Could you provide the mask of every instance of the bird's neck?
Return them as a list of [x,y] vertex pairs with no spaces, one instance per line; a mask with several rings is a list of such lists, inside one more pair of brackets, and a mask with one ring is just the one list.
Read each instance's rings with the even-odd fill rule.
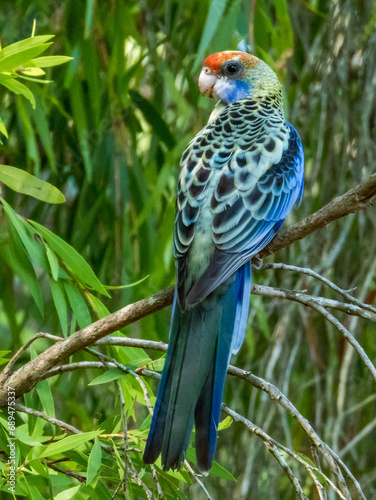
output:
[[[250,99],[264,104],[266,100],[269,108],[270,105],[280,115],[284,116],[282,91],[281,88],[277,89],[273,86],[269,86],[266,82],[263,86],[260,86],[244,98],[246,99]],[[209,123],[216,119],[229,104],[221,100],[219,100],[216,104],[209,118],[208,123]]]
[[210,115],[208,122],[209,123],[216,119],[221,113],[225,108],[227,105],[226,103],[221,100],[219,100],[216,104],[211,114]]

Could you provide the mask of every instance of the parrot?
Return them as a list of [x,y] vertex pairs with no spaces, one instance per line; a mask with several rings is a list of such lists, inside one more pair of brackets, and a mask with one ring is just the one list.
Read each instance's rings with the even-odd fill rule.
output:
[[274,237],[293,207],[301,202],[304,185],[304,155],[301,139],[294,127],[284,120],[282,87],[275,72],[263,61],[245,51],[223,51],[212,54],[204,61],[198,82],[200,93],[217,101],[206,125],[189,143],[181,158],[173,237],[176,279],[168,348],[143,458],[145,464],[153,464],[161,454],[163,470],[178,469],[184,460],[194,426],[197,467],[203,475],[208,475],[214,458],[226,374],[231,355],[238,352],[245,336],[251,290],[251,261]]

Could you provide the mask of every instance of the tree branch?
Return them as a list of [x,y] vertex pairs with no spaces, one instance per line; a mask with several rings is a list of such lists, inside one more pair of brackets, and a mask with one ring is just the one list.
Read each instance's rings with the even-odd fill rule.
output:
[[[12,387],[15,391],[17,397],[31,390],[44,376],[46,372],[78,351],[93,344],[100,339],[130,324],[171,304],[173,297],[173,286],[157,293],[152,296],[129,305],[92,324],[55,344],[16,371],[12,372],[12,362],[7,366],[0,375],[0,407],[7,405],[7,387]],[[376,173],[371,177],[343,195],[334,199],[326,206],[296,224],[289,229],[281,232],[276,237],[258,256],[262,258],[294,243],[333,221],[366,207],[376,195]]]
[[289,229],[281,231],[271,242],[268,246],[259,253],[260,258],[268,256],[300,240],[319,229],[338,219],[361,210],[372,204],[371,201],[376,195],[376,172],[366,180],[344,194],[334,199],[328,204],[314,213],[297,223]]

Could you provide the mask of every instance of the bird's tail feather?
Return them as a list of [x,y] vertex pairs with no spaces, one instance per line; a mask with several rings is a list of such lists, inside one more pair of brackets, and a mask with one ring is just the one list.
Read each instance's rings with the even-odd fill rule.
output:
[[216,446],[216,437],[225,378],[232,346],[233,334],[239,338],[245,335],[239,333],[240,324],[244,328],[244,321],[239,322],[238,318],[244,315],[239,309],[248,308],[248,302],[243,298],[249,287],[246,281],[250,281],[250,273],[241,268],[232,282],[226,282],[215,292],[189,310],[183,312],[175,302],[170,333],[169,347],[159,388],[150,431],[144,455],[144,463],[153,463],[162,451],[162,463],[165,470],[179,467],[185,456],[194,422],[196,430],[196,451],[198,467],[203,473],[210,469]]

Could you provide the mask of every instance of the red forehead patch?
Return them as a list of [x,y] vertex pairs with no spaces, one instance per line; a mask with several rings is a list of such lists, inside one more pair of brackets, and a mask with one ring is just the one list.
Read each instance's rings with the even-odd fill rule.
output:
[[239,51],[224,51],[222,52],[218,52],[211,55],[204,61],[204,66],[208,67],[214,71],[219,71],[222,65],[225,61],[234,59],[239,60],[247,67],[255,66],[259,61],[256,57],[248,53]]

